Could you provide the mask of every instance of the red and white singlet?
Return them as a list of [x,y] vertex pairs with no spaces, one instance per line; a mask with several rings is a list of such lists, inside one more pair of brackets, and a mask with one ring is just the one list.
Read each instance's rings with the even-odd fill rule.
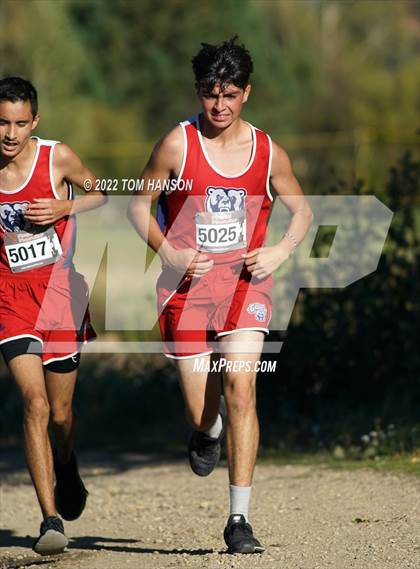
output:
[[158,206],[158,220],[170,244],[177,249],[189,247],[205,252],[217,264],[230,264],[242,261],[241,255],[247,250],[251,250],[263,246],[272,199],[269,188],[269,181],[271,161],[271,139],[267,134],[251,125],[253,144],[251,159],[245,169],[237,175],[231,176],[224,174],[211,163],[205,148],[198,117],[181,123],[184,136],[184,157],[177,185],[174,190],[165,193]]
[[[69,357],[80,351],[81,344],[97,337],[90,323],[88,307],[88,288],[83,276],[75,271],[73,263],[76,228],[74,215],[64,217],[48,227],[31,225],[24,217],[27,206],[37,198],[61,199],[54,186],[53,167],[53,152],[57,142],[38,139],[35,156],[29,175],[20,187],[11,191],[0,190],[0,345],[21,338],[33,338],[42,344],[42,360],[44,364]],[[75,198],[70,184],[68,199]]]
[[[34,274],[38,277],[50,275],[54,265],[56,270],[62,268],[71,268],[75,245],[75,216],[69,216],[58,220],[46,234],[46,227],[35,227],[25,220],[24,214],[29,204],[34,202],[35,198],[42,198],[61,199],[54,186],[53,171],[53,150],[58,141],[50,141],[37,138],[37,147],[31,170],[26,180],[19,188],[10,191],[0,190],[0,273],[7,273],[12,277],[15,272],[30,279]],[[67,199],[73,199],[73,191],[69,184],[69,194]]]
[[269,214],[273,199],[269,190],[269,183],[272,151],[270,138],[267,134],[250,125],[253,141],[251,158],[245,169],[236,176],[226,175],[211,164],[202,139],[198,117],[181,123],[184,136],[184,154],[182,166],[175,189],[159,196],[157,219],[168,241],[175,249],[192,248],[203,252],[215,262],[213,268],[201,278],[194,279],[187,277],[180,281],[180,275],[169,268],[164,268],[157,283],[159,322],[166,356],[177,359],[189,358],[211,353],[214,349],[213,342],[222,336],[242,330],[252,330],[267,333],[271,314],[271,276],[261,280],[254,279],[245,266],[241,255],[264,245]]

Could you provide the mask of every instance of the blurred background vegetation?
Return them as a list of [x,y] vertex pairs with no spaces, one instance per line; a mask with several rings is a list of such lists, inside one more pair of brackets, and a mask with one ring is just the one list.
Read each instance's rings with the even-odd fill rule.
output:
[[[373,457],[388,453],[414,452],[420,447],[420,402],[419,281],[418,266],[420,209],[418,188],[419,4],[414,1],[348,0],[225,0],[222,8],[207,0],[0,0],[0,76],[19,75],[31,79],[38,88],[42,120],[37,132],[42,137],[63,140],[75,149],[100,178],[138,177],[155,141],[168,129],[197,111],[190,61],[202,42],[219,42],[237,34],[253,55],[255,71],[252,77],[253,92],[244,112],[245,118],[268,132],[288,151],[304,191],[307,195],[376,194],[395,214],[378,271],[343,290],[302,290],[297,303],[303,318],[293,318],[278,364],[278,374],[261,376],[258,385],[263,448],[278,451],[330,449],[339,456]],[[173,368],[160,356],[85,356],[78,393],[82,444],[104,448],[167,449],[183,445],[187,432]],[[20,403],[3,367],[0,389],[0,438],[4,444],[16,441],[20,434]]]

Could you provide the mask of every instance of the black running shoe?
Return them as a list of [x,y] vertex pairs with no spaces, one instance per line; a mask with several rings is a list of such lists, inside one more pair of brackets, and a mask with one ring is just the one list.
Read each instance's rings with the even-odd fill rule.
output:
[[40,555],[53,555],[63,553],[69,542],[68,538],[64,535],[64,529],[62,521],[57,517],[49,517],[41,523],[40,530],[40,535],[33,545],[33,550]]
[[202,432],[197,431],[193,431],[189,443],[188,451],[190,464],[194,473],[200,476],[207,476],[212,472],[220,460],[221,450],[221,444],[224,434],[224,427],[226,420],[226,409],[223,395],[221,396],[219,408],[219,413],[222,418],[222,430],[218,438],[213,438]]
[[77,519],[82,513],[85,507],[88,493],[79,474],[76,457],[73,451],[69,464],[63,464],[59,463],[57,456],[54,456],[54,469],[56,478],[55,493],[55,501],[57,510],[63,519],[70,521]]
[[241,553],[245,554],[256,553],[262,553],[265,549],[257,539],[253,535],[253,531],[251,525],[247,523],[245,517],[241,514],[231,514],[224,531],[224,538],[225,542],[228,547],[228,553]]

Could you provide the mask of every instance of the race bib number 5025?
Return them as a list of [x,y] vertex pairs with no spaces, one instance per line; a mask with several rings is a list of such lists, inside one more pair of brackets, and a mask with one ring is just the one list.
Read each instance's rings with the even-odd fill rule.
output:
[[197,213],[195,217],[196,227],[196,245],[199,250],[216,253],[220,253],[242,248],[246,246],[246,221],[245,210],[241,210],[230,212],[203,212]]

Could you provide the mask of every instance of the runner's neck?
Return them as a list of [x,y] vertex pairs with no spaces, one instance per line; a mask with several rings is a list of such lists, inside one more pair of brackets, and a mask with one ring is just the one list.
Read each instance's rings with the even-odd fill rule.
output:
[[[28,177],[34,162],[38,147],[38,139],[31,137],[27,142],[21,152],[16,156],[9,159],[8,157],[0,155],[0,188],[4,191],[13,191],[21,185]],[[14,187],[9,187],[12,183]]]
[[242,135],[244,133],[249,133],[249,136],[252,136],[249,124],[240,118],[235,121],[225,129],[217,129],[206,121],[204,115],[199,115],[198,119],[200,123],[200,130],[203,138],[211,144],[222,146],[227,146],[234,145]]

